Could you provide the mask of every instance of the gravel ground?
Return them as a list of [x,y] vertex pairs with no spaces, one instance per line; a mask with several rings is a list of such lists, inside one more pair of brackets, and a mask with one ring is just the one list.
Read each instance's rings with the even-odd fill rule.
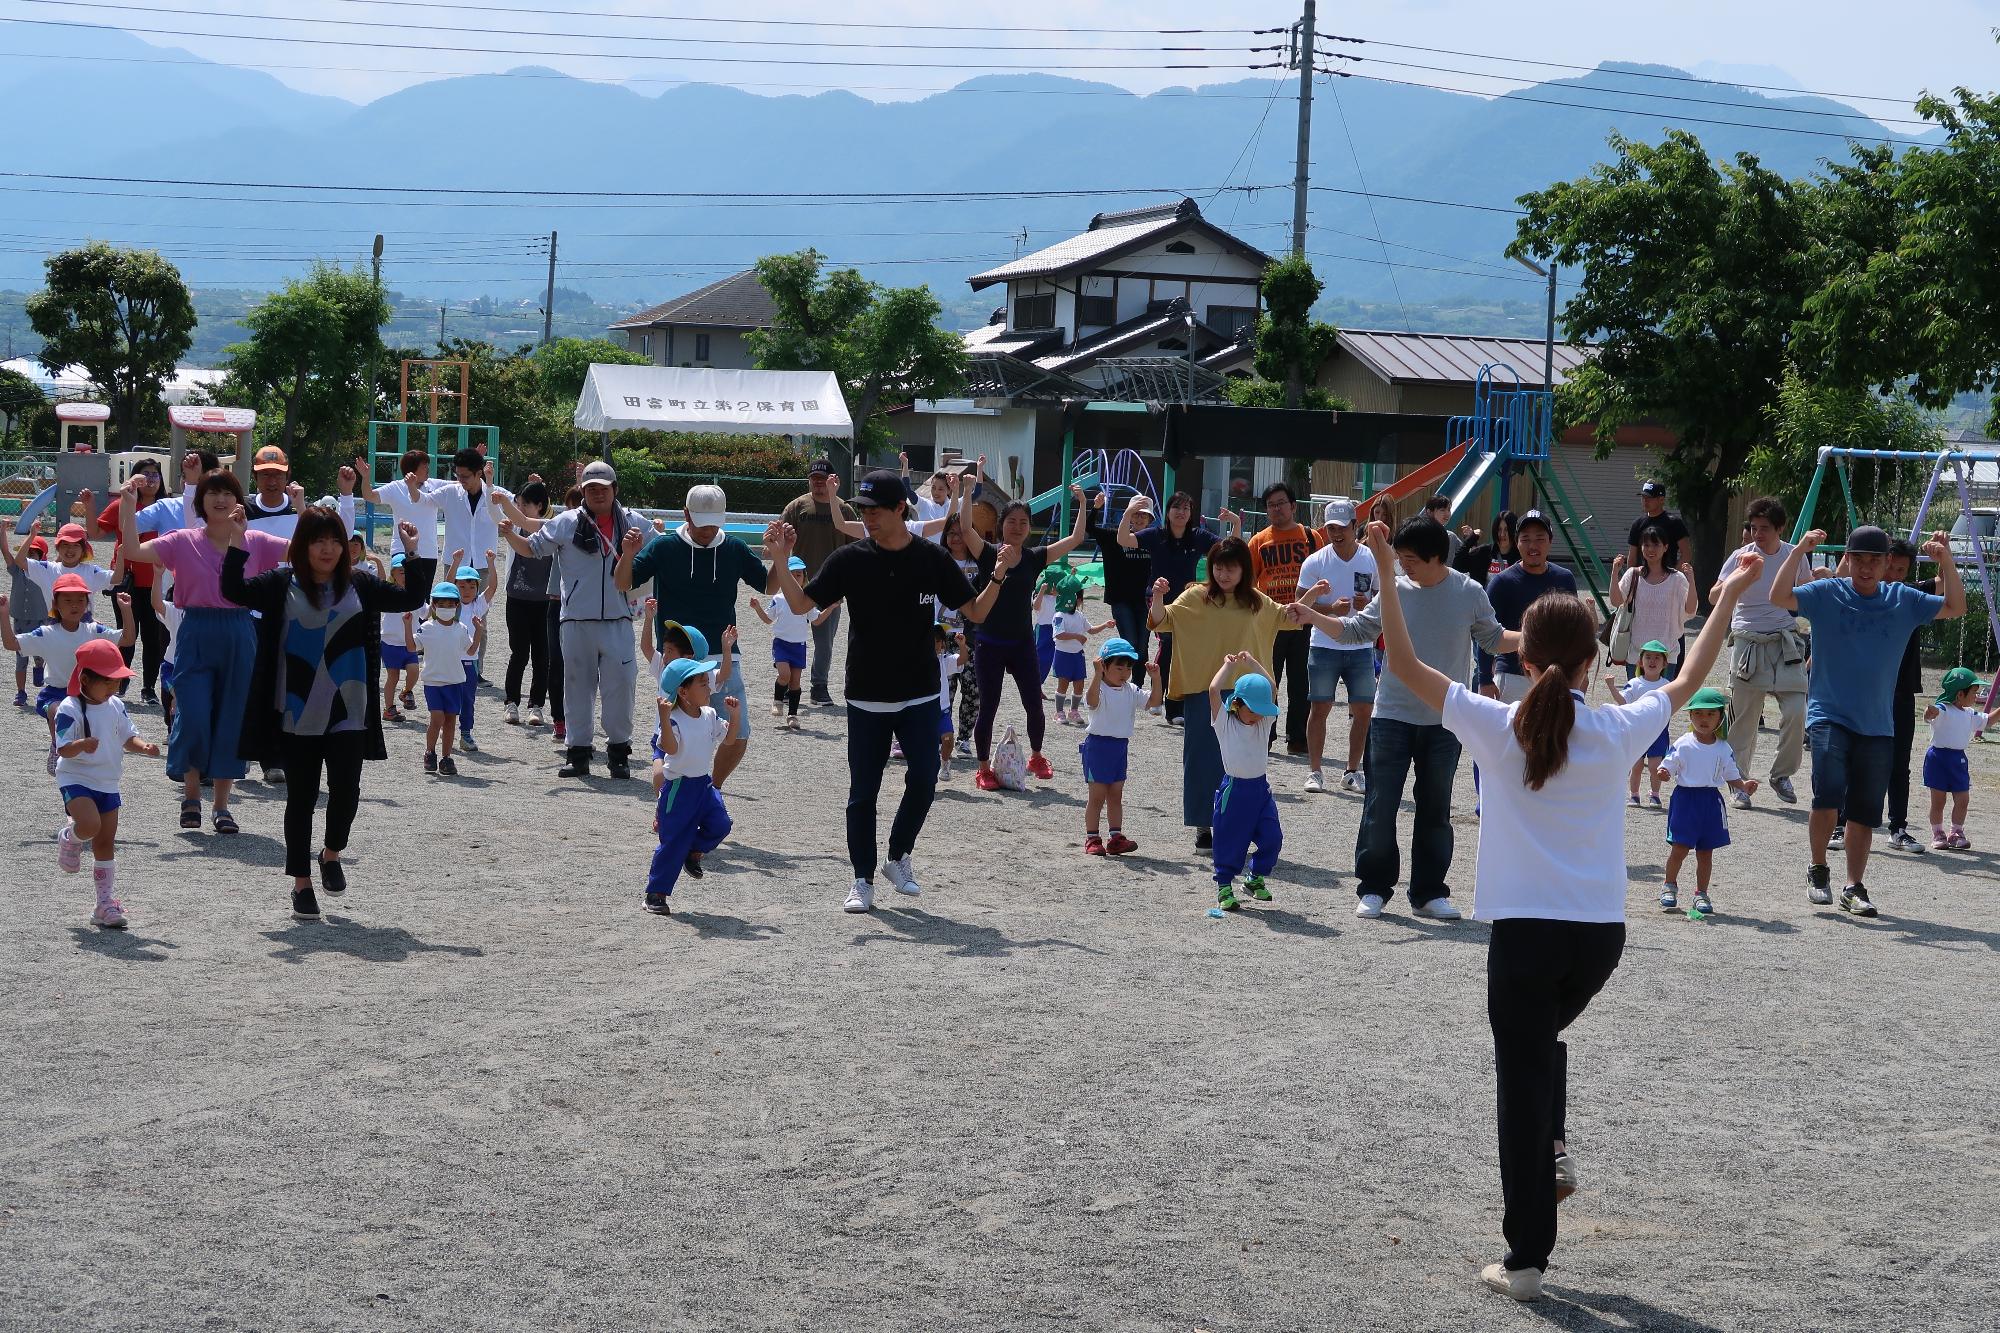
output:
[[[291,921],[281,871],[279,792],[248,784],[239,839],[181,833],[158,760],[129,759],[121,871],[133,929],[92,930],[89,879],[56,873],[39,721],[6,709],[0,799],[15,809],[0,956],[8,1050],[0,1176],[0,1324],[7,1327],[901,1329],[1993,1329],[2000,1326],[2000,1136],[1996,1131],[1996,852],[1882,858],[1871,878],[1883,918],[1865,923],[1805,904],[1802,810],[1759,801],[1718,861],[1718,917],[1700,925],[1655,909],[1664,818],[1631,817],[1632,919],[1624,965],[1572,1033],[1572,1140],[1585,1185],[1566,1205],[1547,1300],[1521,1308],[1482,1290],[1475,1273],[1501,1252],[1481,924],[1354,918],[1351,861],[1358,797],[1301,795],[1302,761],[1273,763],[1288,838],[1271,905],[1212,921],[1212,883],[1178,824],[1178,734],[1142,722],[1126,804],[1138,855],[1084,859],[1074,730],[1051,737],[1057,780],[1028,795],[975,793],[961,765],[935,808],[918,856],[925,896],[844,916],[842,713],[812,709],[799,735],[769,729],[767,632],[745,611],[755,736],[727,798],[737,831],[664,920],[639,910],[650,845],[646,785],[558,782],[549,734],[501,726],[497,692],[481,697],[483,752],[453,781],[422,777],[420,727],[395,729],[388,764],[369,766],[346,895],[319,925]],[[2000,763],[1976,750],[1974,841],[1999,848]],[[1459,816],[1459,900],[1468,904],[1475,819]]]

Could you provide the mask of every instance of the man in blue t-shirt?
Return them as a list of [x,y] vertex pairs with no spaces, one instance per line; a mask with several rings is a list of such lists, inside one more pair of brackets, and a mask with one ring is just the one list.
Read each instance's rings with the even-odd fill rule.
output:
[[[1541,510],[1531,509],[1518,519],[1515,540],[1519,561],[1488,580],[1487,596],[1502,627],[1519,632],[1528,607],[1548,593],[1576,594],[1575,578],[1567,569],[1549,563],[1548,557],[1552,544],[1552,526]],[[1481,680],[1481,692],[1504,702],[1515,702],[1526,697],[1529,683],[1516,653],[1501,655],[1493,661],[1494,680]]]
[[1911,633],[1934,619],[1953,619],[1965,614],[1966,598],[1944,533],[1934,533],[1920,553],[1937,563],[1939,595],[1924,593],[1910,585],[1883,581],[1891,549],[1889,536],[1879,527],[1862,526],[1849,533],[1844,575],[1794,586],[1795,567],[1825,539],[1823,531],[1810,531],[1786,556],[1770,589],[1773,607],[1803,615],[1813,627],[1813,663],[1809,678],[1806,723],[1813,768],[1808,901],[1819,906],[1832,902],[1826,851],[1838,813],[1845,809],[1846,884],[1839,903],[1841,909],[1868,918],[1877,914],[1863,882],[1874,828],[1879,823],[1893,761],[1896,682]]

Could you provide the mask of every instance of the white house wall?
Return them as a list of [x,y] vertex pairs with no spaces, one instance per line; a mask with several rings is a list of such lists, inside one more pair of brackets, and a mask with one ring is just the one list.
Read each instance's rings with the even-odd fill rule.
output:
[[987,474],[1016,499],[1037,493],[1034,465],[1036,415],[1032,410],[1009,408],[996,416],[940,414],[936,416],[936,444],[939,458],[952,453],[971,460],[983,454],[987,460]]

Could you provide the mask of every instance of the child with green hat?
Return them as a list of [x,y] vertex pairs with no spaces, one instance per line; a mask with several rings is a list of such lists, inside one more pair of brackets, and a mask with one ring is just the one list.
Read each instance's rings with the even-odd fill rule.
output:
[[1673,743],[1655,772],[1656,780],[1673,779],[1677,784],[1668,807],[1668,838],[1670,849],[1665,868],[1665,883],[1659,899],[1662,910],[1672,912],[1678,908],[1677,875],[1691,849],[1696,855],[1698,886],[1691,907],[1703,915],[1714,911],[1709,895],[1713,850],[1730,844],[1722,787],[1755,793],[1757,782],[1742,779],[1731,750],[1726,744],[1725,714],[1729,698],[1713,687],[1702,687],[1691,696],[1686,706],[1691,730]]
[[[1659,640],[1649,640],[1639,649],[1638,674],[1629,680],[1624,680],[1622,671],[1614,670],[1606,673],[1605,680],[1613,699],[1621,706],[1635,702],[1646,694],[1663,688],[1669,683],[1666,673],[1670,651]],[[1669,729],[1664,728],[1639,761],[1634,763],[1629,776],[1628,806],[1640,806],[1639,789],[1641,769],[1647,770],[1651,779],[1650,806],[1658,809],[1662,803],[1660,798],[1661,778],[1650,762],[1666,756],[1669,744]]]
[[1275,866],[1282,844],[1282,830],[1267,774],[1271,719],[1278,716],[1271,677],[1251,653],[1234,651],[1225,657],[1209,688],[1211,718],[1225,775],[1214,797],[1212,817],[1212,851],[1219,909],[1230,911],[1239,909],[1233,881],[1247,861],[1250,872],[1242,886],[1251,897],[1268,902],[1272,897],[1264,878]]
[[[1978,708],[1978,694],[1989,686],[1967,667],[1957,666],[1944,673],[1934,704],[1925,710],[1925,720],[1930,724],[1931,740],[1923,762],[1923,783],[1929,791],[1933,849],[1967,850],[1971,847],[1962,826],[1968,809],[1970,781],[1967,748],[1973,736],[2000,719],[2000,708],[1988,712]],[[1952,798],[1952,818],[1948,834],[1942,821],[1947,794]]]

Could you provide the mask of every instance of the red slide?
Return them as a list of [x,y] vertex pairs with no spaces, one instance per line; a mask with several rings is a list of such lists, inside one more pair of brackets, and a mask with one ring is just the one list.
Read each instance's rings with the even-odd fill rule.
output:
[[1376,500],[1385,497],[1397,503],[1432,488],[1450,474],[1463,458],[1473,442],[1469,440],[1451,449],[1365,498],[1359,508],[1365,516],[1368,507]]

